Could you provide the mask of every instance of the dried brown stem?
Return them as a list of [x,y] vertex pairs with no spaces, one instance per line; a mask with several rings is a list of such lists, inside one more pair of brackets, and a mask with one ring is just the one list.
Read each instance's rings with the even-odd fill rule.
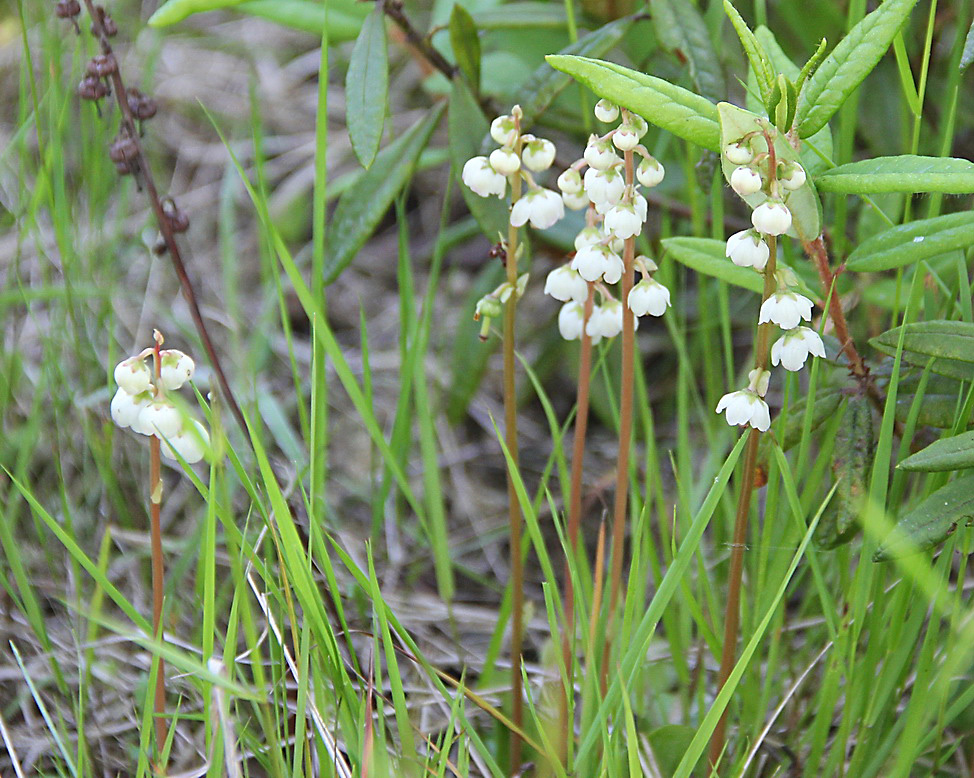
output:
[[391,19],[402,31],[411,45],[434,67],[451,81],[459,70],[449,62],[443,55],[432,46],[426,38],[415,27],[404,11],[402,0],[380,0],[383,13]]

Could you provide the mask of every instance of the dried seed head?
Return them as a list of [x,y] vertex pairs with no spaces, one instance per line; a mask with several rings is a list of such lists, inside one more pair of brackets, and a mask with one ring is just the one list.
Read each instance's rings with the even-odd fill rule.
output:
[[109,155],[113,162],[117,164],[123,162],[127,163],[138,156],[138,144],[133,138],[125,134],[119,134],[114,140],[109,149]]
[[98,24],[93,21],[91,28],[92,34],[99,34],[99,24],[106,37],[112,37],[116,35],[118,31],[117,25],[112,18],[107,12],[103,6],[95,5],[93,11]]
[[83,99],[96,101],[105,97],[109,91],[107,86],[96,76],[89,75],[82,79],[78,87],[78,95]]
[[152,118],[157,113],[157,105],[154,99],[145,94],[136,88],[130,87],[127,91],[127,100],[129,108],[134,117],[139,120],[146,120]]
[[190,221],[186,212],[178,208],[173,205],[172,209],[166,212],[166,216],[169,222],[171,230],[175,233],[183,233],[187,231],[189,227]]
[[123,160],[114,162],[116,171],[119,175],[125,175],[132,174],[134,171],[129,162]]
[[59,0],[55,7],[55,13],[58,18],[67,19],[71,19],[79,15],[81,10],[79,0]]
[[104,78],[117,72],[118,69],[117,62],[113,54],[103,54],[94,56],[87,66],[87,75]]

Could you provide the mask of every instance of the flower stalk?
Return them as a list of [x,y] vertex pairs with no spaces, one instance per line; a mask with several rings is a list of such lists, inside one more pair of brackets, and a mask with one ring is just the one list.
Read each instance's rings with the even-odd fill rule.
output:
[[[153,626],[154,638],[160,642],[164,639],[163,622],[164,592],[164,559],[162,545],[161,516],[161,506],[163,486],[161,476],[161,440],[153,434],[150,438],[150,514],[153,605]],[[159,656],[154,697],[154,727],[157,753],[161,756],[166,741],[165,708],[165,666],[163,658]],[[153,364],[153,373],[157,389],[161,386],[162,359],[161,348],[163,341],[162,335],[156,329],[154,333],[155,345],[152,350]]]

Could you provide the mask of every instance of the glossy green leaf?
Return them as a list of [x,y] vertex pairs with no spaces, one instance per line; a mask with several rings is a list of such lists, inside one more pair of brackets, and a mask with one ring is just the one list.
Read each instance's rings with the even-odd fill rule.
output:
[[663,248],[670,256],[699,273],[717,278],[731,284],[760,294],[763,290],[763,277],[752,269],[737,266],[725,255],[726,243],[718,240],[692,237],[674,237],[662,240]]
[[450,41],[457,64],[475,90],[480,90],[481,48],[476,24],[470,14],[460,3],[454,5],[450,18],[449,25]]
[[[806,242],[814,240],[821,234],[821,208],[814,188],[809,180],[805,185],[787,195],[786,202],[793,215],[793,224],[788,234]],[[753,113],[723,102],[718,104],[722,147],[738,141],[744,136],[761,128],[767,121]],[[779,160],[794,162],[800,161],[797,153],[780,133],[771,127],[776,155]],[[752,209],[767,201],[767,195],[762,191],[743,197]],[[762,134],[752,138],[752,148],[759,154],[767,152],[767,143]],[[722,170],[728,182],[737,166],[727,160],[726,155],[721,155]]]
[[900,462],[898,467],[905,470],[913,471],[936,472],[956,470],[974,467],[974,430],[937,441]]
[[[516,102],[520,105],[524,114],[524,124],[529,127],[572,80],[571,76],[557,70],[545,61],[530,75],[521,88]],[[616,46],[632,25],[632,18],[623,18],[605,25],[589,33],[560,51],[558,55],[569,56],[600,57]]]
[[[910,364],[924,366],[932,359],[931,372],[962,380],[974,380],[974,323],[953,321],[927,321],[905,325],[903,359]],[[893,356],[896,352],[901,328],[897,327],[871,339],[870,344],[879,351]]]
[[587,86],[597,95],[637,113],[649,122],[673,134],[716,152],[720,151],[719,141],[720,137],[716,106],[705,98],[662,79],[647,75],[613,63],[579,56],[551,55],[545,58],[552,67],[569,75]]
[[650,9],[656,34],[665,49],[676,54],[688,67],[690,77],[697,92],[711,101],[721,100],[726,93],[722,71],[703,17],[695,5],[689,0],[650,0]]
[[444,106],[440,104],[420,119],[415,124],[379,153],[372,167],[340,198],[328,231],[329,245],[324,271],[326,284],[334,281],[355,256],[365,242],[369,238],[397,195],[410,178],[419,157],[443,114]]
[[952,194],[965,194],[974,193],[974,162],[958,158],[903,155],[902,156],[880,157],[851,163],[832,168],[816,178],[817,187],[823,191],[845,194],[860,194],[938,192]]
[[824,127],[845,101],[873,69],[889,47],[899,29],[918,0],[887,0],[856,24],[819,66],[806,83],[799,98],[796,120],[800,137],[809,137]]
[[963,212],[916,221],[890,229],[864,241],[850,255],[846,263],[846,269],[858,272],[886,270],[914,263],[958,249],[964,249],[974,244],[974,212]]
[[957,479],[937,490],[899,520],[890,536],[882,543],[873,556],[875,562],[886,561],[933,548],[953,533],[960,524],[969,526],[974,516],[974,473]]
[[770,98],[773,88],[776,73],[768,54],[739,13],[729,0],[724,0],[724,9],[734,28],[737,33],[755,76],[762,101],[765,105]]
[[388,51],[384,15],[380,6],[376,5],[374,10],[364,22],[352,52],[346,75],[346,121],[352,147],[362,166],[369,169],[376,156],[382,136],[388,96]]
[[327,21],[329,41],[333,43],[355,39],[370,11],[369,5],[356,2],[333,2],[329,0],[327,11],[322,3],[308,0],[248,0],[236,6],[234,10],[269,20],[283,26],[309,33],[315,36],[320,36]]

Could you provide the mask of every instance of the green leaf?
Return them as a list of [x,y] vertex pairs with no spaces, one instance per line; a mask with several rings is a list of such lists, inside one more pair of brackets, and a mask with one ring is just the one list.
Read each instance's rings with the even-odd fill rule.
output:
[[836,512],[836,529],[839,536],[843,536],[855,527],[860,516],[868,489],[869,476],[872,469],[875,450],[875,441],[872,411],[868,398],[863,394],[857,394],[849,399],[842,422],[837,432],[833,451],[832,470],[837,482],[837,489],[831,505]]
[[234,10],[269,20],[283,26],[320,36],[327,21],[329,43],[335,43],[355,39],[370,10],[366,4],[344,0],[337,2],[328,0],[327,12],[323,3],[306,0],[248,0],[237,5]]
[[936,192],[952,194],[968,194],[974,192],[974,162],[957,158],[902,155],[864,160],[835,167],[818,176],[815,181],[820,190],[842,194],[862,194]]
[[876,563],[924,551],[939,544],[955,531],[959,522],[969,526],[974,515],[974,475],[968,475],[952,481],[929,496],[919,505],[900,519],[890,535],[877,550],[872,558]]
[[226,8],[238,5],[244,0],[169,0],[157,9],[149,18],[147,24],[152,27],[163,27],[177,23],[194,14],[204,12]]
[[564,28],[568,25],[564,5],[544,2],[516,2],[483,9],[474,13],[473,18],[479,28],[484,29]]
[[[917,420],[917,425],[933,427],[940,429],[949,429],[954,427],[958,411],[958,401],[956,395],[936,394],[927,394],[923,396]],[[899,396],[897,400],[896,415],[897,420],[903,423],[907,421],[915,396],[911,394],[903,396]],[[974,422],[974,416],[967,419],[966,423]]]
[[804,138],[815,134],[825,125],[882,58],[899,29],[918,0],[887,0],[856,24],[810,77],[800,95],[796,121],[800,137]]
[[372,233],[398,193],[407,182],[421,153],[442,115],[444,108],[442,104],[434,108],[398,138],[379,153],[373,165],[339,200],[328,231],[329,251],[324,270],[326,284],[333,282],[351,261]]
[[690,0],[650,0],[650,9],[657,36],[665,49],[676,54],[688,67],[689,73],[697,92],[711,101],[720,100],[726,93],[722,71],[704,20],[700,12]]
[[386,31],[383,11],[378,3],[374,10],[365,21],[353,48],[346,76],[346,120],[352,147],[362,166],[369,169],[378,151],[382,135],[388,96],[388,57]]
[[608,62],[584,57],[559,55],[550,55],[545,59],[552,67],[569,75],[587,86],[597,95],[637,113],[649,122],[680,137],[712,151],[719,152],[720,129],[718,123],[716,106],[707,99],[664,80]]
[[914,263],[958,249],[965,249],[974,243],[974,212],[963,212],[916,221],[889,229],[864,241],[851,253],[846,263],[846,269],[856,272],[881,271]]
[[[812,241],[821,234],[821,207],[814,188],[809,179],[804,186],[787,194],[786,202],[793,215],[793,224],[788,234],[797,237],[804,242]],[[722,101],[717,107],[720,119],[721,147],[740,140],[743,136],[767,126],[767,121],[755,114]],[[799,156],[783,135],[774,128],[770,128],[777,160],[799,163]],[[767,195],[762,191],[743,197],[752,209],[767,201]],[[732,163],[722,153],[721,164],[725,179],[729,180],[737,166]],[[767,152],[767,144],[762,134],[752,138],[752,148],[759,154]]]
[[468,11],[459,3],[454,6],[450,17],[449,26],[450,41],[457,64],[476,92],[480,89],[481,48],[476,24]]
[[737,33],[756,78],[762,102],[767,103],[771,95],[776,73],[769,57],[761,44],[755,36],[739,13],[729,0],[724,0],[724,9],[734,28]]
[[662,240],[663,249],[678,261],[699,273],[717,278],[733,285],[741,287],[760,294],[763,290],[763,277],[752,269],[736,266],[725,254],[727,244],[723,241],[705,238],[685,237],[674,237]]
[[[787,451],[800,443],[804,431],[805,411],[807,404],[806,398],[801,398],[790,406],[790,410],[782,433],[779,434],[779,444],[783,451]],[[814,431],[835,415],[845,395],[840,389],[826,389],[817,391],[811,417],[810,431]],[[762,436],[762,446],[767,440],[767,447],[771,445],[771,436]]]
[[964,469],[974,467],[974,430],[951,437],[939,440],[900,462],[898,467],[904,470],[912,471],[937,472]]
[[[469,88],[461,79],[454,79],[449,105],[448,123],[449,146],[451,163],[458,178],[466,161],[481,153],[481,144],[489,129],[489,123]],[[494,197],[482,198],[461,183],[460,189],[470,211],[491,243],[498,240],[498,233],[506,235],[509,216],[507,200]]]
[[[651,749],[663,778],[670,778],[674,775],[696,732],[695,728],[686,725],[669,724],[660,727],[649,733],[647,737]],[[635,775],[640,773],[629,773]]]
[[[542,114],[555,98],[572,80],[570,76],[555,69],[545,61],[530,75],[521,88],[516,102],[520,105],[524,114],[524,124],[529,127],[538,116]],[[577,55],[587,57],[599,57],[615,47],[632,25],[632,18],[623,18],[607,24],[583,37],[561,50],[558,54],[564,56]]]
[[974,22],[972,22],[966,37],[959,67],[960,72],[963,73],[974,61]]
[[[974,380],[974,323],[942,320],[914,323],[905,325],[903,352],[902,359],[911,364],[924,366],[932,359],[931,372],[962,380]],[[901,327],[896,327],[870,340],[871,346],[886,354],[895,355]]]

